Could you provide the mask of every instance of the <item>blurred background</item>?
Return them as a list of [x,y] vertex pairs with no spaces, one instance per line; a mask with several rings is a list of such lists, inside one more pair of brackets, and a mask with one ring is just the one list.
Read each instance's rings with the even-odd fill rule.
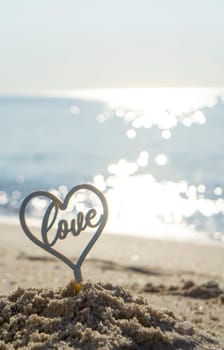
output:
[[[81,183],[92,183],[106,194],[110,212],[107,230],[112,232],[182,240],[223,241],[224,213],[224,137],[224,46],[222,36],[224,28],[224,4],[222,0],[190,0],[186,2],[175,0],[128,0],[108,2],[101,0],[65,1],[49,0],[22,0],[18,2],[0,0],[0,191],[0,219],[4,221],[17,220],[19,207],[24,196],[32,191],[41,189],[50,190],[62,199],[71,187]],[[29,214],[35,218],[38,200]]]

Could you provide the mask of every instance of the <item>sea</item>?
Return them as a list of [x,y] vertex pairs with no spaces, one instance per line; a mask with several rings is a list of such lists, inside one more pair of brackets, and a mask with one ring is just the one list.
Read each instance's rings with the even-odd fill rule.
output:
[[[104,89],[48,91],[41,91],[34,94],[0,95],[0,221],[9,222],[18,219],[19,209],[22,201],[30,192],[38,190],[47,190],[62,198],[74,186],[85,183],[91,183],[103,192],[108,202],[109,216],[107,227],[108,232],[160,239],[172,239],[184,241],[206,242],[222,244],[224,240],[224,89],[218,88],[147,88],[143,89]],[[29,215],[35,219],[37,207],[41,202],[36,201]]]

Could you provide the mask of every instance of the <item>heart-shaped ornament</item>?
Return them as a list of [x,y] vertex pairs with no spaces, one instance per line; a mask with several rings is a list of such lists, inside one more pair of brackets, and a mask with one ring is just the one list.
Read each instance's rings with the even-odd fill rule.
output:
[[[79,284],[82,280],[81,267],[85,258],[105,227],[108,215],[108,209],[106,200],[103,194],[93,186],[88,184],[82,184],[71,189],[67,194],[63,202],[52,193],[45,191],[36,191],[27,196],[22,203],[19,215],[21,225],[25,233],[30,240],[37,245],[61,260],[73,270],[76,281]],[[82,232],[88,231],[89,230],[93,231],[93,234],[78,259],[75,263],[54,247],[58,241],[63,240],[69,235],[77,236]],[[49,203],[45,210],[42,220],[40,239],[31,231],[26,219],[28,205],[39,197],[41,197],[49,202]],[[76,195],[83,195],[83,190],[87,191],[92,195],[94,194],[98,202],[98,206],[93,207],[89,204],[85,211],[79,211],[73,200]],[[68,213],[74,217],[69,222],[64,218],[59,220],[60,213]],[[102,213],[98,213],[99,209]]]

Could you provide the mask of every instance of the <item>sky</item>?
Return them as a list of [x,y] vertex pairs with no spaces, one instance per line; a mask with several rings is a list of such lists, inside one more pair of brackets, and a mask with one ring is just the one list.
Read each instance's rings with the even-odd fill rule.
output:
[[224,86],[224,0],[78,0],[0,0],[0,93],[17,93],[51,90],[94,88],[123,88],[184,86],[203,87],[210,87]]

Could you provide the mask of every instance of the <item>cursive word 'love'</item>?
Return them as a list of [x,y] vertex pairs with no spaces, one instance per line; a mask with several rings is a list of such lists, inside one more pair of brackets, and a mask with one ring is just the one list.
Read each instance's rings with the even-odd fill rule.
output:
[[[67,194],[64,199],[63,202],[52,193],[40,190],[29,194],[22,202],[19,213],[21,225],[27,237],[35,244],[49,253],[53,255],[62,261],[73,270],[76,283],[81,283],[82,279],[81,267],[88,253],[101,234],[106,223],[108,215],[108,208],[106,200],[103,194],[96,188],[90,184],[82,184],[72,188]],[[60,240],[65,239],[68,235],[77,237],[81,232],[90,230],[91,234],[86,245],[75,262],[63,254],[59,245],[55,250],[55,244]],[[40,236],[33,233],[26,220],[29,204],[31,204],[33,199],[38,197],[42,197],[48,200],[48,206],[44,212],[40,229]],[[70,201],[72,197],[81,193],[83,194],[83,190],[86,194],[88,199],[88,208],[85,212],[79,211],[74,201]],[[63,219],[59,216],[59,213],[67,212],[71,215],[71,206],[73,209],[74,217],[67,220]]]
[[44,243],[51,247],[55,245],[58,239],[62,240],[66,238],[70,232],[73,236],[77,236],[83,231],[87,228],[93,228],[97,227],[101,224],[103,219],[103,215],[102,214],[96,222],[97,210],[93,209],[88,210],[85,214],[82,212],[78,212],[76,218],[71,220],[70,224],[64,219],[59,220],[57,224],[57,228],[53,238],[50,242],[49,239],[49,235],[51,230],[54,225],[57,218],[58,212],[58,207],[55,203],[51,203],[47,209],[44,215],[41,227],[41,231],[42,239]]

